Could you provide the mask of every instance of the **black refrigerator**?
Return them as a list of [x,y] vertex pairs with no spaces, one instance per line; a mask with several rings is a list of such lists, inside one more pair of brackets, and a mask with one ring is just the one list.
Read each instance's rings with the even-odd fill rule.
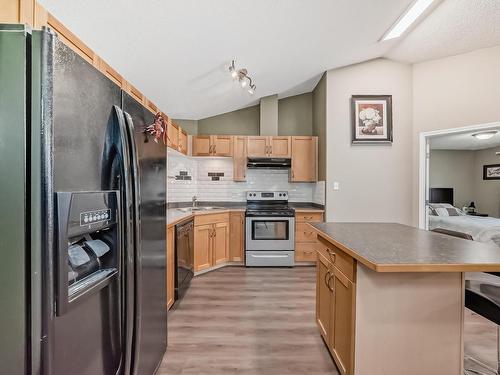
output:
[[166,347],[167,334],[166,297],[166,148],[152,139],[144,130],[153,120],[153,115],[90,64],[65,45],[49,30],[33,31],[22,25],[0,25],[0,172],[3,180],[0,184],[1,231],[0,294],[3,313],[0,317],[0,354],[1,372],[12,374],[153,374],[161,363]]

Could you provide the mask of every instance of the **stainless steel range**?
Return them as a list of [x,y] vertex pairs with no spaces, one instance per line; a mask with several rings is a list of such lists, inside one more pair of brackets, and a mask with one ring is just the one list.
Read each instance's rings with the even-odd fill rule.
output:
[[259,266],[278,267],[282,266],[289,267],[294,266],[295,234],[295,213],[294,209],[288,206],[288,193],[284,191],[269,192],[249,191],[247,195],[246,224],[245,259],[246,266]]

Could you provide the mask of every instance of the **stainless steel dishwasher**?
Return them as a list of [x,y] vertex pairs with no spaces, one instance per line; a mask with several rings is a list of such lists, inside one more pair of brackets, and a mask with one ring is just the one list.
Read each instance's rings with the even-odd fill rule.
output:
[[176,225],[175,230],[176,235],[175,248],[175,305],[182,299],[190,284],[190,282],[194,274],[194,220],[190,220]]

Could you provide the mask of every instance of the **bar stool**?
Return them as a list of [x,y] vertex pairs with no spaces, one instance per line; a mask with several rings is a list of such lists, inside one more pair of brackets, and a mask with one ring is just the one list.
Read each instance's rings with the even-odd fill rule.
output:
[[[492,273],[486,273],[497,277],[499,280],[497,284],[483,280],[475,280],[469,278],[465,280],[465,307],[479,315],[489,320],[497,325],[497,369],[492,368],[476,359],[466,355],[465,358],[477,364],[490,372],[489,374],[472,369],[464,369],[466,375],[472,374],[489,375],[492,373],[500,375],[500,273],[490,272]],[[437,228],[432,231],[439,233],[456,237],[468,240],[472,240],[471,236],[467,234],[439,228]]]
[[467,359],[475,363],[490,372],[488,374],[477,370],[469,369],[464,370],[466,374],[475,374],[488,375],[490,373],[496,374],[500,374],[500,286],[486,281],[469,279],[465,281],[465,306],[472,311],[496,324],[497,326],[497,364],[496,369],[489,366],[470,356],[466,356]]

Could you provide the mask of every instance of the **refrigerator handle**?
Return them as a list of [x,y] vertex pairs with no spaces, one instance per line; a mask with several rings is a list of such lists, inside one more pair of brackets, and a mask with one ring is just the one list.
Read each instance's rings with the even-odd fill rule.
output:
[[122,228],[124,248],[123,261],[124,289],[123,295],[125,308],[125,365],[124,367],[125,373],[129,373],[132,365],[131,360],[133,344],[135,293],[134,287],[135,283],[134,254],[137,247],[135,221],[136,216],[134,177],[133,164],[131,158],[131,152],[127,128],[128,128],[123,111],[119,107],[115,105],[114,110],[117,120],[119,133],[117,136],[119,137],[121,148],[118,152],[121,153],[123,179],[120,184],[123,188],[122,195],[122,209],[124,213],[124,218]]
[[[127,112],[123,111],[126,124],[126,129],[128,140],[128,145],[130,156],[131,175],[133,188],[134,219],[132,222],[134,232],[135,244],[134,260],[135,266],[135,297],[136,301],[141,301],[141,273],[142,265],[140,224],[141,220],[140,211],[140,186],[139,181],[140,177],[139,166],[137,157],[138,153],[134,135],[134,124],[131,116]],[[140,341],[141,325],[141,303],[135,303],[135,314],[134,331],[135,333],[134,342],[138,343]],[[139,346],[135,344],[132,356],[132,373],[136,373],[139,360]]]

